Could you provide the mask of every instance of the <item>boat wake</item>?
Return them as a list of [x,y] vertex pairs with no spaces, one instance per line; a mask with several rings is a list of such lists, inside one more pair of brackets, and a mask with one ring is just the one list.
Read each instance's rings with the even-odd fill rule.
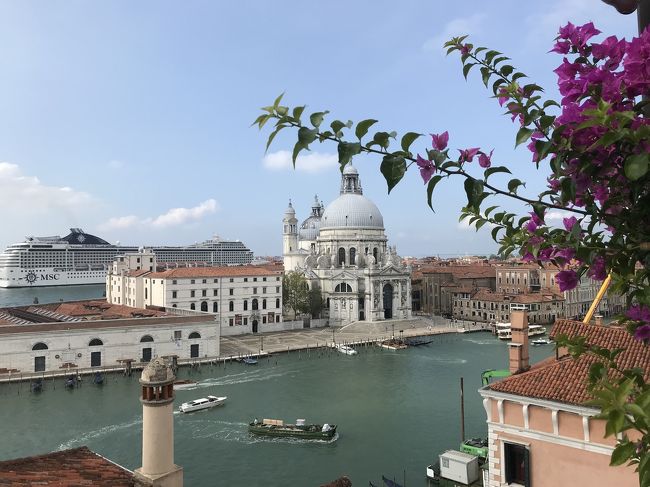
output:
[[247,372],[243,372],[235,374],[231,374],[220,377],[210,378],[200,381],[193,389],[218,386],[233,385],[254,382],[264,381],[285,376],[294,372],[290,370],[286,370],[282,372],[278,371],[260,370],[259,371]]
[[62,443],[58,447],[59,451],[73,448],[82,445],[86,445],[90,441],[107,436],[116,432],[129,429],[142,423],[142,419],[138,418],[131,421],[114,425],[108,425],[95,430],[84,432],[79,436]]

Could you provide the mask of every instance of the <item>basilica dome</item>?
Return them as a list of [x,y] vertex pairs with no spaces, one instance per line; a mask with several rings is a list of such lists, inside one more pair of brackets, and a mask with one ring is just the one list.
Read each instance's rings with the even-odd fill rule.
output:
[[362,190],[357,170],[349,163],[344,169],[342,176],[340,196],[327,206],[323,214],[321,221],[321,229],[332,228],[373,228],[384,229],[383,218],[380,211],[374,203],[364,196]]

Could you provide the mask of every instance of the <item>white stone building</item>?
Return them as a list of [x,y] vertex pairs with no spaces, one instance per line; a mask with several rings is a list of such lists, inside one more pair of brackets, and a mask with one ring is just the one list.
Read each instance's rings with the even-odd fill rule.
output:
[[283,271],[281,266],[257,266],[253,265],[222,267],[185,267],[156,272],[126,267],[127,260],[133,263],[132,256],[124,260],[115,262],[107,277],[106,295],[108,302],[140,308],[155,306],[193,310],[213,313],[225,334],[253,333],[277,330],[277,326],[269,325],[282,323],[282,279]]
[[323,205],[316,199],[310,216],[299,227],[295,211],[290,202],[283,219],[283,254],[285,271],[298,271],[305,275],[311,288],[321,289],[331,324],[340,325],[360,320],[374,321],[411,318],[411,270],[387,243],[382,215],[376,205],[364,196],[357,170],[349,163],[343,171],[339,196],[323,210]]
[[194,358],[217,357],[220,352],[220,329],[212,314],[174,310],[136,310],[123,306],[111,305],[102,301],[84,301],[28,307],[17,313],[14,308],[0,312],[0,373],[23,373],[86,369],[96,367],[120,367],[127,359],[134,363],[147,362],[157,356],[177,355],[180,360]]

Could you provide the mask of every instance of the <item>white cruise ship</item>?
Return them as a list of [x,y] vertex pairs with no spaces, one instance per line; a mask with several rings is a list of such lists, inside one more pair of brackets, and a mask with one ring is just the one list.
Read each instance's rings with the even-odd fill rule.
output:
[[[105,284],[106,273],[117,254],[139,251],[137,246],[113,245],[98,237],[85,233],[81,228],[72,228],[66,237],[27,237],[24,242],[11,245],[0,255],[0,287],[6,288],[13,287],[48,286],[91,284]],[[212,266],[251,264],[254,254],[242,242],[222,240],[218,236],[204,242],[185,246],[146,246],[156,254],[158,265],[173,264],[194,264]]]

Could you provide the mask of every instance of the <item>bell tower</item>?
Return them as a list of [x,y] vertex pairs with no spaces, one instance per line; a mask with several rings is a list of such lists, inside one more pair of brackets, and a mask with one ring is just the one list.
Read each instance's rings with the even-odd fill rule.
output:
[[283,254],[285,255],[298,250],[298,232],[297,227],[298,221],[295,215],[295,211],[290,200],[287,208],[285,211],[283,221]]
[[146,366],[142,372],[140,380],[142,396],[140,400],[143,406],[142,466],[134,472],[140,485],[155,487],[183,487],[183,469],[174,463],[173,408],[174,395],[173,384],[175,377],[171,367],[161,357],[157,357]]

